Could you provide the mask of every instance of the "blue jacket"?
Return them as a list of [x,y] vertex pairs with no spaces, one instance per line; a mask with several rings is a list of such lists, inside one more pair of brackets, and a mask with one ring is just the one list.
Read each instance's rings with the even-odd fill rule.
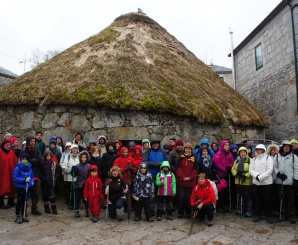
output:
[[154,179],[159,171],[160,173],[160,167],[163,161],[167,161],[168,159],[168,157],[164,150],[163,151],[160,147],[156,150],[155,150],[152,148],[151,148],[147,151],[144,152],[143,157],[143,161],[147,163],[148,165],[148,169]]
[[[202,144],[207,144],[207,147],[210,151],[209,157],[212,158],[213,158],[213,157],[215,154],[213,150],[209,148],[210,144],[209,140],[205,138],[205,139],[202,140],[200,144],[202,148]],[[195,155],[197,160],[199,160],[201,158],[200,149],[196,149],[194,152]]]
[[34,178],[32,168],[32,166],[29,162],[29,165],[27,166],[20,162],[18,162],[18,166],[14,169],[13,178],[15,183],[15,187],[18,188],[26,188],[25,178],[29,177],[31,178],[29,183],[28,184],[28,188],[30,188],[33,186],[34,182]]

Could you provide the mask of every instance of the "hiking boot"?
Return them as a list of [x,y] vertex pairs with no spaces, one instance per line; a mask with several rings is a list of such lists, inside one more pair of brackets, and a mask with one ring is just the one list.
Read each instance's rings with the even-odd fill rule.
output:
[[296,218],[292,216],[289,218],[289,220],[291,224],[295,224],[296,222]]
[[16,216],[15,220],[13,221],[18,224],[19,224],[23,223],[22,218],[21,216]]
[[22,221],[25,222],[29,222],[29,219],[25,217],[22,217]]
[[76,211],[74,216],[75,218],[79,218],[80,216],[79,211]]
[[236,215],[242,215],[241,211],[237,210],[239,211],[236,211]]
[[135,221],[140,221],[140,218],[139,217],[135,217]]
[[123,221],[123,217],[121,215],[119,218],[118,216],[118,221],[121,221],[119,222]]
[[252,213],[250,212],[246,212],[244,216],[247,217],[252,217]]
[[280,218],[279,216],[279,222],[282,222],[286,220],[286,217],[285,216],[281,216]]
[[49,209],[49,204],[44,204],[45,213],[47,214],[51,214],[50,207]]
[[52,214],[57,215],[58,213],[57,214],[57,209],[56,204],[51,204]]
[[85,210],[85,217],[90,217],[89,210]]
[[178,217],[180,219],[184,218],[183,217],[183,215],[179,214]]
[[255,222],[259,222],[259,216],[257,215],[255,216],[253,221]]
[[157,221],[161,221],[161,217],[157,217]]
[[153,218],[149,218],[148,220],[147,218],[148,222],[154,222],[154,219]]
[[3,209],[8,209],[10,207],[7,205],[3,204],[0,208]]
[[96,216],[92,217],[92,221],[95,222],[99,221],[98,220],[98,217],[94,217]]
[[214,223],[213,220],[209,220],[207,223],[208,226],[213,226]]
[[41,215],[42,214],[39,210],[35,209],[37,210],[31,210],[31,214],[37,215]]
[[169,220],[173,220],[173,217],[171,215],[167,215],[167,219]]
[[273,222],[273,221],[271,216],[267,216],[267,219],[268,223],[272,224]]

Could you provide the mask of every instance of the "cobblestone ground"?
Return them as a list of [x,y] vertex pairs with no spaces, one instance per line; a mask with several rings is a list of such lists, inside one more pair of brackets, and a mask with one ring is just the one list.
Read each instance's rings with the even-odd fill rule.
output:
[[[215,222],[213,227],[206,226],[206,222],[196,221],[194,225],[192,235],[188,235],[191,224],[191,220],[187,219],[177,219],[177,212],[173,213],[174,220],[170,221],[164,219],[159,222],[155,220],[153,223],[146,222],[143,214],[142,220],[138,222],[133,221],[134,217],[133,212],[130,224],[128,224],[127,218],[122,222],[115,220],[105,220],[105,210],[102,210],[98,223],[92,223],[91,219],[83,217],[75,219],[73,215],[73,211],[68,209],[62,202],[57,202],[58,215],[45,214],[41,207],[42,203],[39,204],[42,215],[38,216],[29,214],[29,223],[16,224],[13,221],[15,217],[14,213],[15,209],[11,208],[7,210],[0,210],[0,245],[19,244],[40,244],[44,245],[49,244],[138,244],[142,245],[165,244],[213,244],[217,245],[224,244],[289,244],[298,244],[297,224],[292,225],[288,222],[278,223],[276,216],[273,224],[268,224],[264,218],[257,223],[253,223],[252,218],[242,218],[234,214],[216,214],[214,220]],[[83,209],[80,216],[84,216]]]

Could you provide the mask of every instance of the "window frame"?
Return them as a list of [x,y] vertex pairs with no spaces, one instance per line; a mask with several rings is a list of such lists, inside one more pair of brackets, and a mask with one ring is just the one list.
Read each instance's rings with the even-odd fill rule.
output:
[[[263,67],[263,63],[262,48],[262,43],[259,43],[255,48],[255,58],[256,70],[258,70],[262,68]],[[260,51],[260,56],[258,56],[262,59],[262,63],[259,67],[258,64],[258,59],[257,52],[258,48]]]

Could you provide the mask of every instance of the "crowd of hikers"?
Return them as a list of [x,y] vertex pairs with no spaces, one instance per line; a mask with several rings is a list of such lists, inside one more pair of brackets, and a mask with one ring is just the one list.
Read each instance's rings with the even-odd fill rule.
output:
[[101,208],[106,209],[106,218],[122,220],[126,211],[129,218],[132,210],[135,214],[134,221],[140,221],[143,207],[145,218],[148,222],[154,222],[154,215],[157,221],[161,221],[163,216],[169,220],[173,220],[173,212],[177,210],[177,218],[191,218],[203,220],[207,219],[207,226],[213,226],[214,212],[230,212],[235,210],[236,214],[249,218],[253,216],[253,221],[258,222],[263,213],[268,223],[273,223],[273,215],[278,216],[279,221],[289,221],[296,224],[296,190],[298,186],[298,140],[284,140],[281,146],[271,144],[267,148],[262,144],[256,145],[254,155],[251,145],[239,146],[232,144],[227,140],[222,140],[220,146],[217,141],[210,143],[208,139],[204,139],[194,148],[192,144],[179,139],[171,138],[167,144],[162,145],[158,138],[144,139],[139,146],[133,141],[129,141],[127,147],[123,147],[121,141],[106,141],[106,137],[101,135],[95,140],[84,142],[82,133],[76,133],[74,139],[65,144],[61,136],[50,136],[47,148],[42,139],[42,132],[37,132],[35,136],[29,136],[20,145],[19,138],[13,137],[11,133],[5,133],[0,150],[0,209],[15,207],[16,223],[28,222],[27,203],[29,195],[31,200],[31,214],[42,215],[38,208],[40,185],[45,214],[57,214],[56,195],[63,183],[65,205],[74,210],[74,216],[79,219],[81,205],[85,209],[84,216],[97,223]]

